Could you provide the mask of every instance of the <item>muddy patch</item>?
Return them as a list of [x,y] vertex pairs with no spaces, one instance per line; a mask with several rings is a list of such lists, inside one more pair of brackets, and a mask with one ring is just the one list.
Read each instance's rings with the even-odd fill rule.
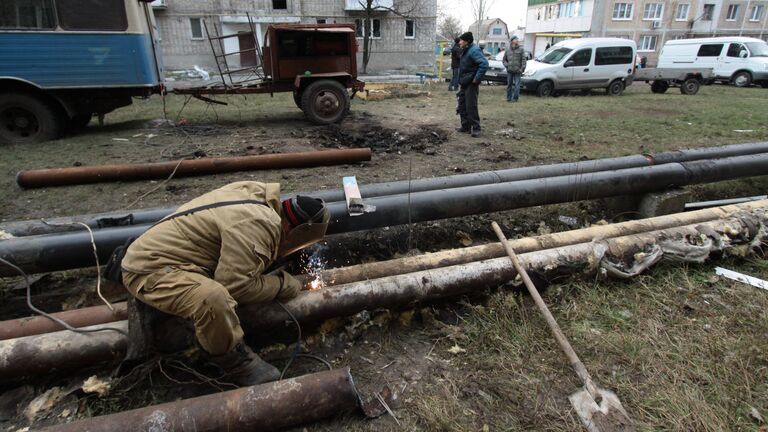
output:
[[366,147],[370,148],[375,152],[382,152],[386,153],[397,152],[403,153],[412,151],[427,154],[435,154],[437,148],[448,140],[448,133],[444,130],[434,126],[425,125],[416,130],[396,130],[377,125],[363,124],[347,125],[342,126],[338,125],[331,125],[318,130],[315,135],[316,142],[324,147],[333,148],[361,148]]

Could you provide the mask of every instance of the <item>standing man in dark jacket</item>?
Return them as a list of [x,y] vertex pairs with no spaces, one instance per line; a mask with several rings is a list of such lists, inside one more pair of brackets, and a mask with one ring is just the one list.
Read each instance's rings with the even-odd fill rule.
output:
[[510,47],[505,53],[503,59],[503,63],[507,70],[507,102],[517,102],[520,96],[521,76],[526,67],[526,55],[524,50],[519,44],[518,36],[512,36],[510,43]]
[[472,137],[480,137],[481,133],[480,119],[478,109],[479,85],[487,70],[489,65],[481,50],[477,45],[473,44],[474,39],[472,32],[466,32],[460,36],[460,45],[463,50],[460,63],[459,72],[459,78],[460,90],[457,94],[458,100],[458,113],[461,119],[461,127],[456,130],[463,133],[470,133]]
[[461,39],[457,38],[454,40],[454,44],[451,50],[451,61],[452,77],[451,81],[449,85],[449,91],[459,91],[459,68],[461,59],[461,55],[462,49],[459,43]]

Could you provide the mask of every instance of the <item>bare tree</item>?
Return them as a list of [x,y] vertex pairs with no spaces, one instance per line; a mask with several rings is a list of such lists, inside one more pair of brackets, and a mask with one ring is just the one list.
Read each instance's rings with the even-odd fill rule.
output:
[[463,33],[460,21],[454,16],[446,14],[440,17],[440,21],[438,25],[438,31],[440,35],[451,40],[453,40],[459,37]]
[[475,29],[470,29],[470,31],[475,31],[475,36],[479,39],[482,35],[479,34],[481,30],[480,22],[487,18],[487,14],[495,2],[495,0],[470,0],[470,5],[472,9],[472,13],[477,25]]
[[391,13],[406,19],[409,19],[419,14],[421,8],[419,0],[396,0],[391,2],[392,6],[387,6],[388,2],[381,0],[357,0],[362,9],[363,14],[361,19],[363,26],[363,74],[367,73],[367,67],[369,63],[372,51],[372,39],[375,35],[377,29],[380,35],[381,29],[374,28],[374,18]]

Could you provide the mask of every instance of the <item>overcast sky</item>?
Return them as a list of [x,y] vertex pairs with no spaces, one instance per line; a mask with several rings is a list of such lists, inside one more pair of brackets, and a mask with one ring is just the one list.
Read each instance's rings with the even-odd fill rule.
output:
[[[515,27],[524,25],[527,4],[527,0],[495,0],[492,7],[487,15],[492,18],[500,18],[506,22],[512,31]],[[469,0],[438,0],[439,6],[448,13],[460,19],[465,30],[474,20]]]

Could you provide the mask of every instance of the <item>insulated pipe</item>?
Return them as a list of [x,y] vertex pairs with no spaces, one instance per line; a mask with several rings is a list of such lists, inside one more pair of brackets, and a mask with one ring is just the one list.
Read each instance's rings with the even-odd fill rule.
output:
[[185,431],[273,431],[318,421],[340,413],[350,412],[359,408],[360,402],[349,368],[344,368],[312,374],[285,380],[151,406],[49,427],[42,430],[49,432],[121,432],[154,431],[160,432]]
[[[442,177],[366,185],[361,186],[361,193],[364,199],[381,196],[480,185],[575,174],[580,174],[670,163],[762,153],[768,152],[768,142],[759,142],[715,147],[681,150],[650,155],[638,155],[559,164],[526,167]],[[130,212],[115,212],[48,219],[51,223],[58,226],[45,225],[41,220],[18,221],[0,224],[0,229],[14,236],[25,236],[67,231],[75,231],[83,228],[77,225],[72,222],[82,222],[93,228],[102,228],[118,225],[139,225],[152,223],[172,213],[175,207],[137,210]],[[322,198],[327,202],[345,201],[343,189],[325,191],[307,192],[306,195]]]
[[[532,237],[510,240],[511,246],[519,253],[524,253],[588,242],[594,239],[604,239],[675,227],[726,218],[738,212],[768,211],[768,200],[754,202],[663,216],[608,225],[600,225],[582,229]],[[443,251],[417,256],[332,269],[321,272],[321,277],[327,287],[360,281],[462,264],[504,256],[504,250],[499,242],[474,247]],[[56,315],[76,327],[90,326],[125,319],[126,303],[115,303],[116,314],[111,313],[105,305],[64,312]],[[0,340],[52,332],[61,328],[44,317],[31,317],[0,322]],[[314,278],[305,274],[296,277],[306,285]]]
[[[446,298],[501,285],[517,276],[507,257],[347,284],[319,290],[301,293],[284,305],[300,323],[312,323],[335,317],[346,316],[370,309],[403,307],[415,303]],[[120,359],[124,355],[127,336],[114,332],[104,332],[82,335],[65,331],[4,341],[0,341],[0,381],[14,380],[53,369],[69,369],[91,365],[96,362]],[[589,273],[595,270],[606,250],[614,256],[631,255],[649,245],[664,239],[694,237],[714,232],[727,234],[729,241],[735,243],[751,242],[759,227],[735,217],[728,220],[720,220],[627,236],[524,254],[519,257],[527,270],[547,276],[560,275],[564,273]],[[243,329],[247,332],[269,331],[284,324],[289,315],[276,304],[243,306],[238,312]],[[127,328],[127,321],[109,324],[113,327]]]
[[[72,310],[49,314],[62,320],[71,326],[77,328],[85,327],[127,319],[127,303],[122,302],[113,304],[114,312],[105,305]],[[59,331],[64,329],[61,325],[43,316],[33,316],[0,322],[0,340],[5,340]]]
[[18,185],[24,188],[34,188],[104,182],[164,179],[173,174],[175,178],[252,170],[299,168],[347,164],[371,160],[371,148],[346,149],[274,154],[220,158],[209,158],[140,164],[123,164],[19,171],[16,178]]
[[[591,241],[595,239],[604,239],[675,227],[725,218],[739,212],[752,212],[759,209],[765,211],[768,207],[768,199],[741,204],[662,216],[607,225],[599,225],[581,229],[525,238],[509,240],[511,247],[518,253],[526,253],[556,247],[562,247]],[[500,242],[471,247],[428,253],[422,255],[325,270],[320,273],[321,279],[327,286],[340,285],[353,282],[390,276],[496,258],[505,256],[505,251]],[[315,278],[311,275],[304,274],[297,277],[306,285]]]
[[[366,202],[377,207],[375,212],[353,217],[348,215],[345,202],[330,203],[331,219],[327,234],[333,234],[478,214],[542,205],[659,191],[673,187],[768,174],[768,153],[715,160],[665,164],[657,166],[521,181],[371,198]],[[28,273],[48,272],[90,266],[93,262],[91,238],[88,232],[72,232],[70,233],[23,237],[0,241],[0,257],[12,262]],[[148,225],[96,230],[94,236],[100,259],[105,261],[112,251],[131,237],[139,237]],[[0,265],[0,276],[16,275],[12,269]]]

